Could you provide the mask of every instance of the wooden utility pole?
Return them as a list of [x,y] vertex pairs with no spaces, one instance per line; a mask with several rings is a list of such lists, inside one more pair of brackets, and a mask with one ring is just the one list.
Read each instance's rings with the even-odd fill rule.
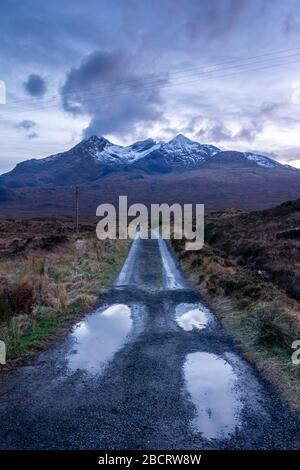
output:
[[79,233],[79,189],[76,185],[75,190],[75,200],[76,210],[75,223],[76,227],[75,229],[76,233]]

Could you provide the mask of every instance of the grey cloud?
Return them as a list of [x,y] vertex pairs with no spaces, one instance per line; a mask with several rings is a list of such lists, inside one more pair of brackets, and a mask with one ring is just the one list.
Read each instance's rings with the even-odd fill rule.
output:
[[247,0],[229,0],[225,2],[222,0],[203,0],[200,2],[195,2],[190,10],[190,15],[186,25],[187,31],[192,37],[196,38],[202,37],[203,39],[210,40],[220,36],[223,36],[239,26],[239,21],[242,15],[247,12]]
[[34,130],[37,126],[36,122],[32,120],[22,120],[15,125],[16,128],[20,130],[25,131],[25,135],[29,138],[27,139],[33,139],[38,137],[38,133]]
[[163,129],[162,127],[162,132],[168,134],[172,135],[176,135],[177,132],[178,134],[178,129],[173,127],[164,127]]
[[[245,127],[245,128],[241,130],[237,136],[241,138],[249,141],[253,141],[257,135],[261,133],[267,124],[272,124],[282,126],[289,124],[293,125],[299,123],[299,118],[297,115],[287,114],[287,106],[285,102],[274,102],[270,101],[268,102],[264,102],[253,110],[248,112],[248,122]],[[239,117],[243,119],[244,115]]]
[[274,102],[264,102],[260,107],[258,114],[259,114],[263,117],[272,117],[276,111],[280,109],[282,105],[282,103]]
[[[183,134],[188,133],[195,133],[199,128],[199,124],[205,117],[206,116],[201,116],[197,114],[189,119],[187,125],[181,129],[181,131]],[[201,104],[202,106],[202,103]]]
[[[263,105],[261,111],[257,104],[264,100],[275,101],[292,92],[289,88],[291,81],[298,78],[296,66],[286,66],[278,71],[262,70],[245,76],[240,80],[224,78],[224,85],[212,76],[210,80],[169,89],[164,95],[164,103],[158,86],[148,92],[144,83],[139,93],[132,84],[127,95],[103,99],[101,95],[120,95],[116,81],[149,77],[149,71],[156,73],[162,69],[171,73],[195,67],[206,67],[229,60],[243,58],[296,46],[300,20],[300,4],[299,0],[189,0],[144,0],[115,0],[113,9],[111,0],[89,0],[88,4],[78,0],[64,3],[63,10],[61,1],[42,2],[37,0],[4,0],[1,5],[0,25],[1,35],[0,60],[1,78],[11,85],[11,94],[22,100],[17,79],[28,70],[51,78],[51,86],[63,83],[62,102],[68,113],[90,116],[90,124],[84,133],[116,133],[131,139],[134,128],[139,131],[138,139],[143,137],[145,127],[149,135],[152,123],[159,120],[156,133],[165,127],[182,126],[191,115],[205,115],[198,123],[172,131],[173,136],[179,131],[193,135],[199,132],[202,140],[218,142],[222,139],[228,141],[234,139],[231,130],[240,124],[240,138],[252,139],[261,127],[272,121],[275,125],[296,130],[300,117],[289,103],[280,109],[271,103]],[[39,93],[26,76],[19,80],[26,83],[25,89],[32,97]],[[57,120],[57,139],[64,147],[65,143],[59,130],[62,121]],[[80,64],[81,56],[99,48],[98,54],[89,56]],[[20,152],[13,146],[10,153],[14,159]],[[170,122],[165,126],[162,119],[164,111]],[[96,91],[87,95],[84,90],[97,87]],[[49,108],[45,107],[39,111],[47,113]],[[200,125],[210,119],[209,125]],[[8,67],[13,59],[14,68]]]
[[293,13],[291,12],[288,13],[283,24],[283,32],[287,34],[288,35],[294,34],[295,32],[295,35],[299,36],[300,19],[295,15],[295,10]]
[[210,120],[196,132],[198,123],[198,129],[200,123],[194,120],[191,122],[197,137],[207,139],[205,140],[217,143],[222,142],[230,142],[243,141],[251,143],[255,141],[255,139],[263,130],[266,124],[270,122],[274,123],[279,122],[280,118],[278,115],[283,106],[282,102],[264,102],[253,109],[249,109],[242,114],[240,111],[236,114],[232,116],[232,122],[240,122],[240,129],[236,132],[231,131],[221,120]]
[[38,137],[38,133],[34,132],[29,132],[31,133],[27,134],[27,136],[29,139],[33,139]]
[[207,140],[208,143],[213,142],[218,143],[222,141],[232,141],[233,137],[230,131],[223,125],[218,123],[218,124],[208,126],[199,130],[196,134],[196,138],[197,137],[203,140]]
[[242,140],[250,142],[253,142],[258,134],[262,132],[263,128],[263,124],[260,122],[256,122],[254,121],[242,127],[238,132],[233,135],[233,139],[231,140]]
[[160,85],[167,83],[167,76],[163,77],[158,81],[151,73],[146,72],[146,67],[141,67],[141,61],[122,50],[116,51],[96,51],[88,55],[77,68],[72,68],[68,73],[64,84],[61,90],[62,103],[65,110],[75,115],[86,114],[91,117],[89,125],[84,132],[85,137],[95,134],[108,134],[113,133],[121,136],[129,133],[133,134],[136,127],[151,126],[155,121],[163,119],[162,102],[160,90]]
[[300,160],[300,148],[295,147],[293,148],[286,148],[281,150],[276,153],[276,158],[286,162],[287,163],[288,163],[294,160]]
[[19,129],[29,130],[35,127],[36,127],[36,122],[31,120],[23,120],[19,122],[14,126]]
[[47,88],[45,79],[40,76],[41,75],[35,74],[31,74],[23,84],[24,88],[29,95],[35,97],[43,97],[46,92]]
[[225,124],[220,121],[216,122],[210,122],[197,131],[195,136],[201,139],[205,140],[209,143],[230,142],[241,141],[253,142],[258,134],[263,131],[263,126],[261,123],[253,121],[246,124],[242,125],[238,132],[234,132],[227,128]]

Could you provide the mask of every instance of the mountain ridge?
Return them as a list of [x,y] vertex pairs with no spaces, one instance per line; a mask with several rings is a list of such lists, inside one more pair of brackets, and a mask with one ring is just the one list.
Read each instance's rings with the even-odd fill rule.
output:
[[80,214],[85,215],[95,215],[97,206],[102,203],[118,204],[118,195],[128,195],[128,203],[143,203],[147,205],[155,203],[205,204],[205,211],[221,210],[232,208],[244,210],[264,209],[300,197],[300,171],[274,161],[268,157],[252,152],[225,151],[213,146],[192,141],[181,134],[168,142],[157,142],[151,139],[136,142],[126,147],[118,146],[101,137],[93,136],[80,142],[70,150],[38,160],[34,159],[20,163],[10,172],[0,176],[0,216],[24,217],[74,214],[74,186],[80,186]]
[[0,175],[0,187],[5,188],[48,187],[78,185],[94,181],[108,174],[121,171],[140,172],[150,175],[184,171],[198,169],[203,166],[217,164],[227,166],[229,153],[234,154],[239,161],[241,167],[248,167],[250,163],[270,169],[279,168],[294,171],[299,171],[287,165],[283,165],[268,157],[254,152],[225,151],[212,145],[199,143],[188,138],[182,134],[179,134],[167,142],[157,142],[151,138],[136,142],[127,146],[115,145],[105,138],[94,135],[81,141],[69,150],[40,159],[32,159],[21,162],[11,171]]

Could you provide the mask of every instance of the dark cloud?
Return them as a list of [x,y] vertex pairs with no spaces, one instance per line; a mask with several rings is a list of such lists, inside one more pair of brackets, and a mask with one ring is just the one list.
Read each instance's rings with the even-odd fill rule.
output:
[[200,2],[194,2],[192,7],[189,11],[189,17],[186,24],[187,31],[192,37],[197,38],[201,37],[207,40],[211,40],[220,36],[223,36],[235,29],[239,26],[239,21],[245,12],[247,14],[247,0],[203,0]]
[[249,123],[249,124],[242,127],[241,128],[238,132],[233,135],[233,139],[231,140],[240,140],[249,142],[253,142],[258,134],[260,134],[263,130],[264,126],[262,122],[254,121]]
[[151,126],[155,121],[163,119],[162,102],[160,91],[160,86],[167,83],[167,76],[161,77],[158,81],[155,75],[148,73],[142,63],[125,51],[120,50],[116,51],[96,51],[88,55],[77,68],[72,68],[68,73],[64,84],[61,90],[62,103],[65,110],[75,115],[86,114],[91,117],[89,125],[84,132],[85,137],[95,134],[108,134],[123,135],[127,133],[134,133],[135,127]]
[[[297,47],[300,28],[300,0],[201,0],[98,0],[63,2],[56,0],[45,2],[38,0],[1,0],[0,28],[1,34],[0,57],[1,79],[10,85],[8,100],[24,100],[19,86],[24,80],[26,93],[38,100],[50,86],[54,93],[64,83],[61,95],[64,108],[67,112],[91,118],[85,133],[113,134],[130,139],[142,139],[145,135],[156,134],[157,138],[171,137],[180,131],[194,137],[198,131],[201,140],[208,142],[232,142],[239,137],[249,143],[267,125],[284,128],[295,134],[300,123],[300,115],[295,106],[288,103],[279,109],[274,103],[264,103],[259,111],[259,104],[265,101],[290,100],[293,81],[298,81],[299,65],[290,63],[279,68],[269,69],[263,64],[244,73],[226,72],[224,63]],[[55,145],[64,147],[74,129],[70,120],[61,115],[55,101],[48,104],[36,110],[44,114],[43,119],[33,118],[44,124],[43,134],[48,136],[48,148]],[[185,85],[160,89],[158,85],[147,89],[146,82],[162,70],[168,71],[170,82],[177,80]],[[46,118],[49,109],[54,109],[58,117],[50,132]],[[0,156],[10,154],[14,160],[20,153],[14,144],[9,152],[0,148]],[[212,73],[202,80],[200,75],[215,64],[220,64],[218,73]],[[265,145],[282,147],[287,144],[274,135],[275,143]],[[200,115],[201,119],[184,128],[190,117]],[[119,82],[132,81],[121,94]],[[3,124],[4,140],[12,129]],[[32,134],[35,130],[24,130],[17,135],[22,139],[25,132]],[[38,72],[28,77],[23,75],[24,70]],[[195,70],[189,86],[188,70]],[[145,80],[134,85],[136,78]],[[64,124],[67,132],[60,132]],[[150,125],[157,123],[153,132]],[[13,129],[11,141],[17,132]],[[43,77],[49,77],[47,84]]]
[[59,0],[44,2],[36,0],[27,0],[23,3],[18,0],[2,0],[1,5],[0,28],[3,47],[1,53],[9,57],[16,56],[25,63],[32,62],[36,63],[69,64],[76,60],[81,50],[92,50],[98,47],[134,47],[138,44],[147,47],[147,54],[153,48],[160,54],[185,50],[186,56],[204,44],[208,46],[216,39],[220,41],[220,47],[213,51],[213,55],[222,55],[223,42],[231,35],[236,47],[243,51],[243,38],[251,45],[264,42],[266,46],[273,44],[274,37],[279,39],[278,45],[283,44],[281,35],[292,29],[296,31],[297,23],[299,16],[299,0],[289,0],[285,2],[273,0],[182,0],[178,2],[171,0],[90,0],[86,3],[79,0],[63,3]]
[[36,122],[31,120],[23,120],[19,122],[14,126],[18,129],[25,131],[25,135],[30,139],[33,139],[38,137],[38,135],[36,131],[34,130],[37,126]]
[[229,141],[233,140],[233,138],[232,134],[223,124],[217,123],[218,124],[209,125],[205,127],[200,129],[196,134],[196,137],[202,140],[206,140],[209,144],[209,142],[213,142],[218,143],[224,141]]
[[239,123],[239,129],[236,131],[231,130],[221,119],[215,119],[211,116],[219,114],[219,109],[216,107],[210,111],[208,116],[200,116],[191,118],[187,127],[188,132],[194,133],[196,137],[209,142],[219,143],[220,142],[233,142],[242,141],[251,143],[254,142],[257,136],[262,133],[266,125],[270,123],[275,124],[282,124],[288,120],[292,123],[299,121],[294,117],[288,118],[284,112],[284,119],[280,118],[280,113],[284,110],[285,104],[281,102],[264,101],[259,105],[253,106],[249,106],[241,111],[239,110],[230,115],[226,122]]
[[299,18],[295,15],[295,11],[293,12],[288,13],[283,24],[283,32],[289,35],[295,34],[295,35],[299,36],[299,32],[300,24]]
[[27,134],[27,137],[30,139],[34,139],[38,137],[38,133],[36,132],[31,132]]
[[272,119],[275,115],[277,111],[281,108],[283,104],[278,102],[263,102],[259,108],[257,112],[257,115],[262,118],[270,118]]
[[[174,135],[178,134],[178,129],[173,127],[166,127],[162,129],[162,132],[166,134],[172,135],[176,136]],[[186,131],[181,131],[184,132]]]
[[29,95],[35,97],[43,97],[47,90],[46,82],[44,78],[37,74],[31,74],[23,84],[24,88]]
[[[279,114],[284,106],[284,104],[280,102],[273,102],[264,102],[254,110],[246,120],[246,124],[242,125],[241,129],[233,135],[233,140],[237,140],[248,141],[249,143],[254,142],[257,136],[262,133],[266,125],[270,123],[279,125],[282,120]],[[245,122],[245,116],[241,116],[241,122]],[[285,114],[283,122],[287,122],[287,118]],[[294,123],[295,118],[293,118]]]
[[210,122],[202,127],[197,132],[195,136],[210,143],[228,142],[245,141],[250,143],[254,141],[257,135],[262,132],[263,128],[263,124],[261,122],[257,122],[253,121],[241,126],[237,132],[234,132],[228,128],[225,124],[220,121],[215,122]]
[[36,122],[31,120],[23,120],[19,122],[18,122],[15,127],[19,129],[29,130],[35,127],[36,127]]

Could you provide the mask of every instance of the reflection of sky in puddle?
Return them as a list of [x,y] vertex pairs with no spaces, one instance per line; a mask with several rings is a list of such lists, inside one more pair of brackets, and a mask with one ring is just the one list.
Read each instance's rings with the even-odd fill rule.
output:
[[212,354],[201,352],[188,354],[184,368],[185,378],[188,391],[195,406],[197,411],[196,416],[193,420],[193,427],[196,431],[201,433],[208,439],[223,439],[229,437],[240,423],[240,415],[242,407],[241,395],[237,387],[237,378],[231,365],[222,358]]
[[191,331],[193,328],[202,329],[206,327],[208,322],[208,313],[206,308],[202,304],[198,304],[180,303],[176,308],[176,320],[179,326],[186,331]]
[[74,329],[72,335],[76,342],[74,346],[74,352],[68,358],[68,365],[71,370],[83,369],[91,373],[97,373],[103,366],[123,344],[126,336],[130,331],[132,324],[131,311],[128,306],[120,304],[116,304],[109,307],[102,312],[89,315],[86,319],[77,324]]
[[165,283],[166,289],[181,289],[186,287],[186,283],[177,267],[164,239],[160,237],[158,239],[159,248],[164,271]]

